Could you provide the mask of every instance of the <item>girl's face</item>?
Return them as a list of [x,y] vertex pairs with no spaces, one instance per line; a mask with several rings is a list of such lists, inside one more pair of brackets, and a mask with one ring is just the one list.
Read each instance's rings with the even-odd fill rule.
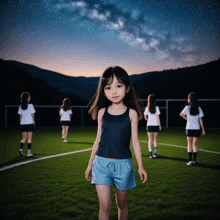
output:
[[113,103],[118,103],[122,102],[127,92],[128,93],[130,88],[126,89],[125,85],[118,81],[116,77],[115,76],[114,74],[113,78],[112,83],[108,85],[107,84],[104,88],[105,97],[106,95],[107,99]]

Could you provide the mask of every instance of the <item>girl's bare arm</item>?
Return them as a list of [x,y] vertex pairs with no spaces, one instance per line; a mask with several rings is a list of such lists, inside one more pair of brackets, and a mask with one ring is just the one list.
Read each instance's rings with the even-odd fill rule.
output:
[[142,183],[145,183],[147,180],[147,173],[144,168],[143,166],[142,157],[141,148],[138,136],[138,115],[136,111],[132,109],[130,109],[129,116],[130,114],[131,126],[131,136],[132,144],[135,155],[138,165],[139,169],[138,170],[141,180],[143,180]]
[[92,152],[90,158],[89,163],[86,170],[85,175],[85,177],[87,181],[91,181],[92,177],[92,164],[94,160],[96,152],[98,148],[98,145],[100,141],[101,133],[101,120],[105,110],[105,108],[101,109],[100,109],[98,113],[98,127],[97,136],[93,146]]
[[157,115],[158,123],[159,123],[159,127],[160,131],[162,130],[160,118],[160,115]]
[[182,113],[180,113],[180,115],[183,119],[187,120],[187,117]]
[[202,117],[200,119],[199,117],[200,124],[202,128],[202,132],[204,136],[205,135],[205,131]]
[[144,117],[146,121],[148,120],[148,116],[144,114]]

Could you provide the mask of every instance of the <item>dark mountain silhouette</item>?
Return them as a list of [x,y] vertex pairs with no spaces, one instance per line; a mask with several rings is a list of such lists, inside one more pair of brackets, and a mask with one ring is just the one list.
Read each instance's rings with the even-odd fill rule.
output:
[[195,92],[198,94],[198,98],[203,99],[220,99],[219,81],[218,81],[220,74],[220,59],[216,60],[218,61],[213,61],[206,64],[200,65],[193,67],[179,68],[175,70],[165,70],[152,75],[147,75],[135,83],[135,87],[139,94],[141,98],[146,99],[149,94],[156,94],[158,98],[163,99],[187,99],[187,95],[191,92]]
[[25,72],[29,73],[32,77],[41,79],[46,80],[48,84],[50,84],[53,88],[57,88],[59,91],[72,94],[77,96],[81,98],[82,99],[89,99],[95,92],[98,80],[98,77],[92,77],[88,79],[85,77],[70,77],[59,73],[46,70],[39,68],[35,66],[15,61],[4,61],[10,66],[22,68]]
[[[59,73],[46,70],[39,68],[35,66],[15,61],[5,61],[8,65],[21,68],[35,78],[38,78],[46,80],[53,87],[58,89],[59,91],[69,93],[77,96],[81,98],[81,99],[85,99],[90,100],[94,94],[97,88],[99,77],[72,77],[64,75]],[[149,73],[132,75],[131,78],[132,82],[135,83],[139,80],[146,75],[152,75],[157,72],[153,72]]]
[[[156,94],[158,98],[170,99],[177,98],[187,98],[187,94],[193,91],[197,92],[200,98],[220,98],[220,93],[218,87],[218,81],[217,81],[220,70],[220,59],[216,60],[218,61],[213,61],[206,64],[190,67],[167,70],[156,72],[144,73],[136,75],[131,75],[131,80],[135,87],[141,99],[146,99],[149,94],[154,93]],[[54,72],[46,70],[30,65],[22,63],[15,61],[4,61],[9,66],[18,67],[35,78],[45,79],[53,88],[57,88],[59,91],[72,94],[77,96],[81,99],[85,99],[90,100],[94,94],[96,90],[98,83],[99,77],[71,77],[67,76]]]

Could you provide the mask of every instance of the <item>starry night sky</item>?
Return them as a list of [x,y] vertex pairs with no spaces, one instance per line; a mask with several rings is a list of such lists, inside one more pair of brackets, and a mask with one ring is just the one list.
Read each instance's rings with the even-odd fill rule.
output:
[[80,1],[68,0],[6,0],[0,2],[0,58],[7,60],[14,60],[37,66],[41,68],[72,76],[100,76],[107,67],[118,65],[126,69],[129,74],[136,74],[158,70],[173,69],[201,64],[220,58],[220,47],[219,43],[220,24],[219,20],[220,10],[219,0],[120,0],[84,0]]

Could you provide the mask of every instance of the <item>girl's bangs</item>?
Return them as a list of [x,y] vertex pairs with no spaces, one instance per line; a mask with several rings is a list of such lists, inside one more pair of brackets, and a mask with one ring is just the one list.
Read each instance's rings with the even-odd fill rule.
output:
[[112,70],[114,69],[109,69],[109,71],[106,71],[103,76],[102,83],[103,88],[107,85],[108,85],[112,84],[114,76],[115,76],[118,81],[126,86],[126,87],[130,85],[129,81],[128,76],[118,73],[114,71]]

